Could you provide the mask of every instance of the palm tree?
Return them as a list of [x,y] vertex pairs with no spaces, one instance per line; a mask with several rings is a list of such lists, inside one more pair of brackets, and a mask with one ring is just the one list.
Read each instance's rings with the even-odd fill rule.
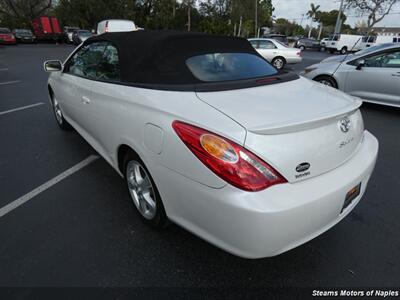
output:
[[311,37],[312,23],[314,21],[315,21],[317,13],[319,12],[320,5],[316,5],[316,7],[312,2],[310,8],[310,9],[307,13],[307,15],[310,19],[310,27],[308,37],[309,38]]

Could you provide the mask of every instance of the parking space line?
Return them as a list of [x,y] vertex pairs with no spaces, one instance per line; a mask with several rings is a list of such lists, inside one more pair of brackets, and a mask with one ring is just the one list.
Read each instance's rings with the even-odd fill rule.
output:
[[0,71],[8,71],[8,68],[0,68]]
[[14,80],[16,81],[12,81],[0,82],[0,85],[6,85],[10,84],[19,83],[22,81],[18,80]]
[[41,102],[38,102],[40,103],[37,103],[30,105],[25,106],[16,108],[14,109],[9,110],[0,112],[0,115],[2,115],[13,112],[26,109],[42,105],[45,103]]
[[78,171],[93,162],[100,157],[96,155],[91,155],[85,159],[74,166],[55,177],[46,182],[30,192],[26,194],[6,205],[0,209],[0,218],[22,205],[41,193],[53,186],[64,179]]

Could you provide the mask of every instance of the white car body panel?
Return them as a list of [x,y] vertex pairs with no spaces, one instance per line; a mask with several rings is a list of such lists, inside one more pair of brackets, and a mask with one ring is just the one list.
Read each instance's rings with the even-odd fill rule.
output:
[[[317,83],[300,78],[301,79],[279,84],[279,90],[275,85],[261,87],[213,93],[196,93],[200,98],[219,110],[224,112],[245,127],[248,131],[245,146],[280,172],[288,181],[293,182],[320,175],[335,168],[344,162],[356,151],[364,130],[361,115],[357,109],[362,103],[334,89],[328,89]],[[345,116],[349,117],[353,125],[350,131],[345,135],[338,128],[337,122]],[[310,174],[305,177],[297,177],[296,166],[303,162],[311,163]],[[302,93],[307,94],[307,99],[301,100],[297,96]],[[251,105],[246,101],[242,99],[251,99]],[[297,106],[295,101],[301,101],[301,105]],[[349,141],[344,147],[339,144]],[[296,149],[296,155],[293,155],[293,149]]]
[[[339,92],[302,79],[259,87],[221,92],[200,93],[157,90],[90,80],[60,72],[52,72],[48,83],[57,98],[66,119],[122,176],[118,161],[118,149],[123,144],[135,150],[145,163],[158,188],[168,217],[173,221],[199,236],[233,254],[248,258],[257,258],[276,255],[304,243],[325,231],[345,217],[356,205],[364,192],[375,164],[378,150],[378,142],[371,134],[363,130],[362,120],[358,107],[359,103]],[[228,184],[200,162],[181,141],[171,126],[174,120],[180,120],[203,128],[227,138],[253,151],[287,177],[288,183],[279,184],[258,192],[246,192]],[[312,160],[312,176],[295,180],[293,169],[307,159]],[[341,213],[346,193],[361,182],[361,194]],[[346,115],[351,118],[352,128],[348,133],[342,133],[338,126],[338,119]],[[354,137],[344,152],[336,151],[336,144],[349,136]],[[299,89],[307,88],[307,96],[300,97]]]
[[[125,144],[136,150],[145,162],[150,158],[143,140],[145,125],[150,123],[162,128],[164,136],[163,146],[161,154],[151,155],[151,159],[155,159],[170,169],[189,177],[196,181],[211,187],[220,188],[227,184],[210,171],[198,160],[193,161],[193,154],[188,151],[179,151],[183,145],[179,139],[175,139],[176,135],[171,126],[173,120],[179,119],[212,131],[223,136],[229,131],[229,139],[243,145],[246,133],[245,129],[234,121],[198,99],[194,92],[172,92],[136,88],[120,85],[117,90],[113,84],[100,82],[92,82],[92,92],[83,94],[86,99],[90,99],[90,103],[85,103],[78,93],[88,92],[79,86],[90,86],[86,79],[66,74],[52,74],[49,83],[57,96],[57,99],[62,107],[64,116],[113,167],[118,170],[118,162],[117,158],[118,146]],[[75,90],[71,89],[76,83],[71,81],[70,76],[81,82]],[[111,116],[118,116],[118,122]],[[165,140],[172,141],[166,144]],[[174,139],[170,140],[172,134]]]
[[[245,192],[229,185],[219,190],[214,190],[198,184],[161,166],[157,168],[157,176],[162,179],[159,186],[163,193],[163,197],[173,200],[169,204],[167,214],[174,222],[219,247],[233,254],[247,258],[262,258],[268,256],[274,256],[298,246],[314,238],[329,229],[349,214],[361,199],[375,165],[378,149],[378,142],[370,133],[366,132],[362,145],[356,155],[340,167],[320,176],[292,184],[281,184],[256,193]],[[361,194],[341,213],[344,197],[349,190],[361,182]]]
[[271,42],[275,45],[276,49],[256,49],[256,51],[268,61],[271,62],[275,57],[279,57],[280,56],[284,58],[288,64],[294,64],[299,63],[302,61],[302,57],[297,53],[301,53],[300,49],[287,47],[285,46],[273,39],[265,38],[261,38],[255,39],[249,39],[249,41],[264,40],[270,41]]

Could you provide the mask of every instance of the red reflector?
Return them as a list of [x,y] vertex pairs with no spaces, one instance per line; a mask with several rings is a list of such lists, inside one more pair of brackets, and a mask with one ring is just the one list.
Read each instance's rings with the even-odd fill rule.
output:
[[261,84],[274,82],[279,80],[279,78],[273,77],[269,78],[264,78],[256,80],[256,83],[260,83]]

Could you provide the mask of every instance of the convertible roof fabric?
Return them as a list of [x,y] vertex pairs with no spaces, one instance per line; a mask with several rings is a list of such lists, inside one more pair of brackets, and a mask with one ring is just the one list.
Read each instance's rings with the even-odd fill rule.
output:
[[90,38],[83,43],[88,44],[97,41],[107,41],[112,43],[116,47],[118,51],[121,74],[121,80],[126,83],[146,84],[177,85],[191,85],[203,83],[193,75],[186,65],[186,59],[198,55],[212,53],[222,53],[226,52],[251,53],[258,56],[259,55],[247,40],[243,38],[212,35],[201,33],[172,31],[168,30],[143,30],[145,31],[122,32],[106,33]]

